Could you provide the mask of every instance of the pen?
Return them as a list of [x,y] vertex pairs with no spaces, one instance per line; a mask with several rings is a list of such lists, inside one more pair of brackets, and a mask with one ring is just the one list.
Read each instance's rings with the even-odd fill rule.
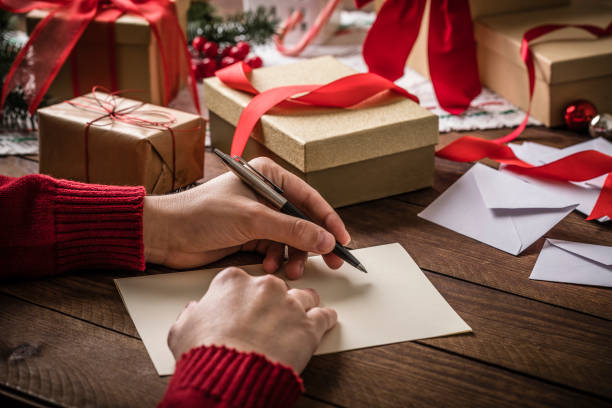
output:
[[[276,207],[283,213],[312,222],[310,218],[302,212],[283,196],[283,190],[265,176],[251,166],[243,159],[239,156],[231,156],[215,148],[213,151],[227,166],[236,175],[246,184]],[[366,273],[367,271],[357,258],[355,258],[347,248],[336,242],[332,252],[345,261],[356,268]]]

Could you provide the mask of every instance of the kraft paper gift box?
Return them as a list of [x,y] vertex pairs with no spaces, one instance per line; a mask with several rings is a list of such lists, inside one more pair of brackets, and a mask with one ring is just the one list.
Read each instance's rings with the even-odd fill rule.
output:
[[[173,190],[172,170],[173,158],[172,137],[169,130],[150,126],[146,127],[107,118],[96,120],[106,115],[90,107],[95,102],[91,93],[74,99],[47,107],[38,110],[39,130],[39,160],[40,172],[54,177],[86,182],[85,131],[88,122],[96,121],[89,126],[87,141],[89,182],[98,184],[119,185],[143,185],[149,194],[163,194]],[[203,177],[204,151],[204,123],[200,116],[124,98],[117,97],[117,110],[134,106],[141,106],[129,113],[130,117],[153,121],[161,121],[160,112],[175,120],[170,126],[175,134],[175,171],[174,189],[188,185]],[[107,100],[108,94],[96,93],[98,99]]]
[[[434,147],[438,139],[438,121],[436,116],[417,104],[403,97],[392,95],[388,100],[360,109],[336,109],[307,107],[299,110],[283,111],[278,108],[269,114],[264,115],[247,144],[243,157],[247,159],[263,155],[268,156],[313,186],[335,207],[376,199],[430,186],[433,182]],[[262,68],[252,71],[251,78],[254,87],[260,91],[279,86],[302,84],[324,84],[356,72],[331,57],[321,57],[292,64]],[[204,80],[205,97],[210,114],[211,145],[229,153],[236,124],[241,113],[251,99],[251,95],[227,87],[215,77]]]
[[[531,115],[548,126],[555,126],[564,124],[563,109],[570,103],[578,99],[586,99],[592,102],[600,112],[612,112],[612,37],[597,39],[591,34],[579,29],[567,28],[531,41],[536,73],[536,80]],[[475,22],[475,33],[480,75],[483,84],[524,110],[528,108],[528,78],[525,66],[520,57],[521,41],[524,33],[530,28],[544,24],[588,24],[605,28],[612,19],[612,6],[602,4],[593,6],[586,4],[481,18]]]
[[[114,24],[116,66],[118,89],[140,90],[135,97],[140,100],[158,105],[164,104],[164,72],[159,48],[148,23],[144,18],[135,15],[123,14]],[[90,23],[77,43],[71,55],[64,64],[48,90],[49,95],[58,100],[66,100],[74,97],[71,61],[72,55],[77,55],[76,62],[78,80],[80,92],[85,93],[90,92],[93,86],[98,85],[109,86],[109,66],[106,60],[108,44],[108,30],[106,24],[95,20]],[[181,28],[186,32],[187,18],[186,16],[191,0],[173,0]],[[31,33],[35,27],[48,13],[42,10],[33,10],[26,15],[27,32]],[[183,82],[182,78],[170,92],[169,101],[173,98]],[[102,51],[105,61],[100,60]]]

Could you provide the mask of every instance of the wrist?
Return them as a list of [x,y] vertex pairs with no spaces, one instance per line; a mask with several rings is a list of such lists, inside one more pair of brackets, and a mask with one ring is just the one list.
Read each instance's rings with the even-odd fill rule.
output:
[[164,209],[162,196],[145,196],[143,204],[143,237],[144,255],[146,263],[164,264],[167,256],[168,248],[168,226]]

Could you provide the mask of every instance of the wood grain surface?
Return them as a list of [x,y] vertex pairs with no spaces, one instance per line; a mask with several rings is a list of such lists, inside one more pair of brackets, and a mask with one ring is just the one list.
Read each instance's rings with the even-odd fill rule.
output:
[[[418,218],[417,214],[472,166],[436,159],[436,176],[434,188],[338,209],[353,239],[351,247],[357,248],[400,241],[438,290],[473,329],[475,333],[417,341],[315,357],[303,374],[306,392],[297,407],[360,406],[367,407],[426,406],[568,406],[612,406],[612,293],[611,289],[528,280],[529,275],[544,241],[544,237],[516,257]],[[40,406],[154,406],[163,394],[168,379],[158,377],[113,284],[113,278],[139,275],[130,271],[81,271],[38,280],[7,280],[0,282],[0,403]],[[612,246],[612,226],[584,220],[584,215],[573,212],[544,236]],[[541,128],[529,128],[522,139],[559,147],[585,140],[573,133]],[[37,172],[36,156],[22,157],[0,157],[0,173],[14,177]],[[216,262],[213,266],[237,265],[261,262],[259,255],[243,253]],[[208,151],[205,162],[205,181],[226,171],[223,165]],[[504,134],[505,130],[479,132],[482,137],[494,138]],[[441,135],[441,146],[461,136],[457,133]],[[166,268],[150,265],[146,273],[171,272]]]

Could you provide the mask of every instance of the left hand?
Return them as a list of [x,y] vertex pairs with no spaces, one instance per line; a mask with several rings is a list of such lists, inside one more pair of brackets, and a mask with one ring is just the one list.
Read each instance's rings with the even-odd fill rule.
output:
[[161,196],[147,196],[144,201],[143,234],[146,261],[165,265],[175,268],[188,268],[206,264],[238,251],[257,251],[265,255],[264,268],[268,273],[275,272],[283,262],[285,245],[289,246],[288,252],[289,258],[285,270],[289,279],[296,279],[302,276],[308,252],[322,254],[328,266],[335,269],[342,265],[342,260],[331,253],[337,240],[344,245],[348,244],[350,237],[343,223],[338,215],[319,193],[302,180],[266,158],[258,158],[251,161],[251,165],[283,189],[286,197],[314,220],[317,224],[283,214],[269,207],[267,201],[257,195],[231,172],[219,176],[198,187],[180,193]]

